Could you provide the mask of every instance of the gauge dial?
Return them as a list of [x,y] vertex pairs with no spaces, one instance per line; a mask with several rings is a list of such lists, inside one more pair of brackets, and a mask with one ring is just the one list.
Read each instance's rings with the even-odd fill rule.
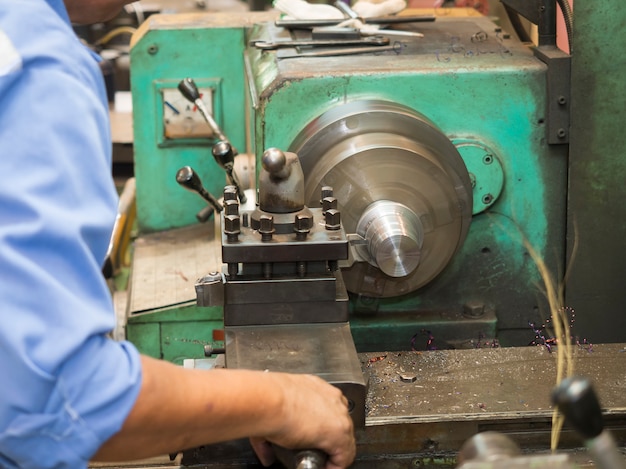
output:
[[[188,101],[180,92],[177,88],[165,88],[161,90],[163,107],[163,130],[165,139],[209,138],[213,136],[213,132],[207,123],[196,105]],[[213,88],[199,88],[201,98],[210,113],[213,112]]]

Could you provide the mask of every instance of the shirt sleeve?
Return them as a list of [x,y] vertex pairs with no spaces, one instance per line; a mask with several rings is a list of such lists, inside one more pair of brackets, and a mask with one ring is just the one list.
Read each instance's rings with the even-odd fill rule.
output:
[[23,0],[16,2],[0,1],[0,28],[5,35],[4,47],[12,46],[19,59],[0,73],[0,374],[3,384],[0,393],[0,466],[10,468],[83,468],[100,446],[119,430],[135,402],[142,381],[139,354],[130,343],[110,340],[106,334],[115,326],[112,300],[101,270],[117,208],[117,195],[111,178],[109,124],[102,77],[93,58],[75,38],[69,25],[42,0]]

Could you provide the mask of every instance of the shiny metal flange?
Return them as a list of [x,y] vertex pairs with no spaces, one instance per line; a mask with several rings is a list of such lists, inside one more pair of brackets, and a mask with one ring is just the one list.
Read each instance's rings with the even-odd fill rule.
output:
[[343,271],[348,291],[374,297],[390,297],[409,293],[428,283],[442,271],[462,244],[469,229],[472,213],[472,191],[470,179],[464,163],[457,150],[447,137],[422,115],[402,105],[383,101],[363,100],[338,106],[323,114],[304,128],[288,149],[299,155],[305,178],[305,201],[310,207],[319,206],[319,194],[323,186],[332,186],[341,210],[343,226],[355,239],[352,251],[354,263]]

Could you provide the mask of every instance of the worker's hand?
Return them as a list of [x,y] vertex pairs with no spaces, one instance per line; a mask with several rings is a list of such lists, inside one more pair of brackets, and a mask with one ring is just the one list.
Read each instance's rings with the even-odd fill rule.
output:
[[318,449],[328,454],[327,469],[342,469],[347,467],[353,462],[356,450],[352,419],[348,412],[348,402],[340,390],[317,377],[309,375],[296,375],[277,373],[271,377],[276,380],[277,391],[281,395],[280,410],[272,426],[274,430],[259,438],[250,438],[251,443],[262,464],[268,466],[276,460],[270,443],[293,449]]

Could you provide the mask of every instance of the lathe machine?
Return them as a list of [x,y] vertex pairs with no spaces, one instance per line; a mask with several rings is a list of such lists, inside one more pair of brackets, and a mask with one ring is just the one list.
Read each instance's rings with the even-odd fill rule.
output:
[[[523,449],[547,450],[552,412],[549,393],[555,382],[555,346],[544,282],[531,251],[543,259],[557,286],[570,281],[563,310],[569,315],[577,371],[595,381],[608,424],[623,447],[626,373],[623,314],[589,307],[590,290],[604,274],[590,271],[596,232],[615,230],[603,240],[612,247],[624,231],[614,217],[599,218],[617,209],[592,196],[621,194],[619,150],[623,143],[606,143],[599,116],[607,109],[588,97],[608,92],[599,84],[616,70],[600,70],[612,52],[600,28],[619,30],[620,9],[578,0],[574,59],[555,47],[556,1],[503,2],[539,26],[539,46],[525,45],[487,17],[423,13],[409,22],[394,21],[370,36],[279,20],[274,13],[154,15],[133,38],[131,69],[134,114],[136,198],[139,236],[135,243],[126,333],[142,352],[188,366],[220,366],[316,373],[340,387],[350,400],[358,433],[359,455],[354,467],[400,467],[453,466],[462,443],[478,432],[493,430],[510,435]],[[244,441],[186,451],[182,464],[206,467],[248,467],[255,462]],[[609,150],[587,161],[590,142]],[[566,447],[580,446],[571,430],[562,438]],[[595,177],[602,164],[610,168],[602,185]],[[595,206],[594,227],[587,224],[588,204]],[[613,96],[626,97],[622,83],[612,90]],[[570,261],[578,266],[567,280],[564,273]],[[615,306],[623,292],[602,301]],[[561,463],[546,458],[544,467]],[[589,89],[591,72],[597,83]]]

